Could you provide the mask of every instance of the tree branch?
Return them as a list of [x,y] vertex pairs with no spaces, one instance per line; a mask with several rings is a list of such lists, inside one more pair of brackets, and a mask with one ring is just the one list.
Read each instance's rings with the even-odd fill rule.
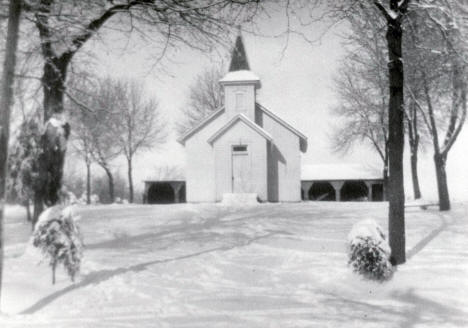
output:
[[390,23],[394,22],[395,19],[389,14],[388,10],[384,7],[380,1],[376,0],[374,0],[374,3],[375,5],[383,15],[385,19],[386,19],[388,23]]
[[444,143],[443,149],[441,151],[442,156],[446,156],[456,140],[464,125],[466,118],[467,113],[466,94],[466,90],[463,90],[462,103],[462,112],[459,122],[458,120],[458,124],[454,130],[452,134],[451,132],[450,137],[449,136],[447,132],[447,137]]
[[84,33],[76,37],[72,40],[73,48],[62,54],[62,58],[66,61],[70,61],[75,53],[93,36],[96,31],[104,25],[104,23],[117,13],[119,12],[128,10],[133,7],[139,5],[149,4],[153,4],[155,2],[151,0],[136,0],[128,2],[127,4],[121,4],[113,6],[108,9],[99,17],[91,21],[87,26]]

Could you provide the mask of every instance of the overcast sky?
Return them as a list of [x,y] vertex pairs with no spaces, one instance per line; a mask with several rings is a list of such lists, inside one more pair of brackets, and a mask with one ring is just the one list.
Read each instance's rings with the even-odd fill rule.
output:
[[[332,29],[316,43],[312,44],[295,35],[290,35],[286,47],[286,38],[269,38],[247,33],[243,33],[248,58],[251,69],[261,78],[262,86],[258,93],[258,101],[306,135],[309,141],[309,149],[302,159],[303,164],[344,163],[359,163],[380,168],[381,162],[376,153],[366,144],[359,145],[350,153],[345,155],[333,153],[330,148],[329,136],[337,119],[331,113],[331,107],[337,105],[333,89],[333,77],[336,72],[339,61],[345,54],[339,35],[344,26],[337,26]],[[103,74],[117,77],[132,78],[143,80],[148,92],[159,100],[161,109],[172,124],[180,118],[180,110],[187,101],[189,87],[196,75],[214,62],[219,62],[228,55],[228,49],[219,49],[216,54],[205,55],[189,49],[179,49],[168,54],[171,60],[165,60],[154,68],[154,53],[150,52],[151,47],[142,45],[138,47],[132,46],[126,52],[116,51],[114,42],[109,42],[102,45],[90,44],[97,49],[96,63]],[[168,165],[185,166],[184,148],[176,142],[174,133],[168,142],[160,148],[139,156],[136,160],[135,173],[136,188],[142,188],[142,180],[155,175],[155,167]],[[448,175],[450,188],[453,199],[468,199],[468,170],[467,166],[468,132],[466,126],[448,157]],[[431,158],[431,145],[427,145],[426,154],[421,156],[420,174],[423,196],[435,199],[436,195],[434,170]],[[285,22],[277,16],[259,23],[262,33],[275,34],[283,28]],[[406,169],[405,174],[407,196],[412,196],[409,156],[405,156]],[[320,25],[303,30],[311,37],[317,37]],[[225,58],[227,71],[229,62]]]

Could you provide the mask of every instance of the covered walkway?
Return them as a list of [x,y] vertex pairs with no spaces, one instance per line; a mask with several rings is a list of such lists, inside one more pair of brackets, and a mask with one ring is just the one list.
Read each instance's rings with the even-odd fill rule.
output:
[[354,164],[331,164],[327,165],[306,165],[302,167],[301,188],[302,200],[331,201],[381,201],[385,200],[384,189],[384,181],[377,170]]
[[186,201],[185,181],[181,180],[172,180],[162,181],[149,180],[145,182],[145,186],[143,196],[143,204],[159,204],[182,203]]

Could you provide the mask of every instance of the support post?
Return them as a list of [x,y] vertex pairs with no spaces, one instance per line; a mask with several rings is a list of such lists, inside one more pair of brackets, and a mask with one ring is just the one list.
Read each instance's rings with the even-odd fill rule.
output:
[[373,201],[373,194],[372,190],[373,182],[367,181],[365,181],[366,186],[368,190],[368,197],[367,195],[368,201]]
[[341,201],[341,190],[344,184],[344,181],[332,181],[331,184],[335,190],[335,200],[337,201]]
[[175,201],[175,203],[180,203],[180,191],[183,184],[182,182],[172,182],[171,185],[174,191]]
[[301,182],[301,188],[304,194],[304,200],[310,200],[309,195],[310,188],[312,187],[313,183],[314,182],[306,181],[305,182]]
[[147,204],[148,202],[148,194],[150,183],[146,181],[145,180],[145,185],[143,195],[143,204]]

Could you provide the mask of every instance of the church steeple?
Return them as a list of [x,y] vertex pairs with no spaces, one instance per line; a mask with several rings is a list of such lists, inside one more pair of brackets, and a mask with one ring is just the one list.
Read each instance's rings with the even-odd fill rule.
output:
[[219,81],[224,90],[226,118],[231,118],[242,113],[246,116],[253,122],[255,122],[255,112],[256,90],[261,88],[260,78],[251,71],[249,66],[246,53],[241,34],[239,28],[239,33],[236,40],[228,73]]
[[242,70],[250,70],[250,68],[248,62],[242,37],[239,28],[239,33],[236,39],[235,45],[233,50],[232,53],[231,61],[229,69],[230,72]]

